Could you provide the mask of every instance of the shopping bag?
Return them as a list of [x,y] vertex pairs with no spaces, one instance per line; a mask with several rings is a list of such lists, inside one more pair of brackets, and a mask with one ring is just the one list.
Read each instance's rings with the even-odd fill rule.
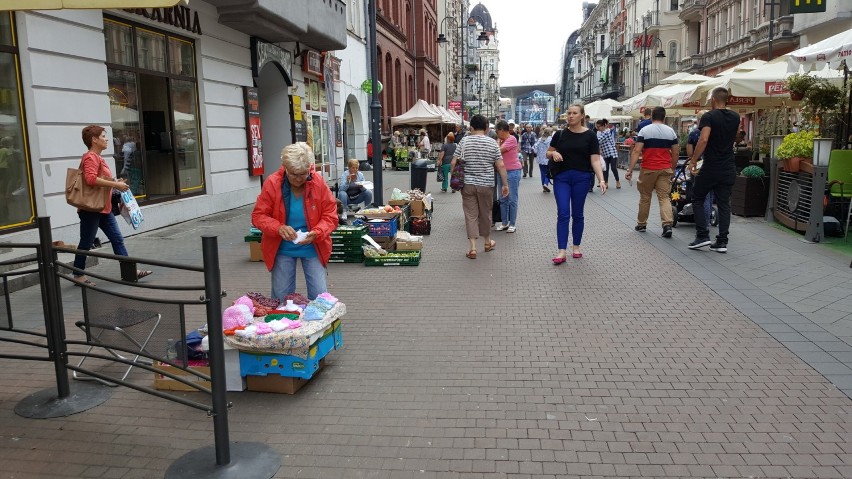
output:
[[464,163],[462,160],[458,160],[453,168],[451,173],[450,186],[452,190],[457,191],[461,190],[465,185],[465,176]]
[[66,174],[65,195],[67,204],[74,206],[84,211],[97,212],[103,211],[107,203],[110,190],[109,188],[93,186],[89,185],[84,179],[83,174],[82,163],[78,169],[68,168]]
[[143,214],[137,202],[130,189],[127,190],[121,193],[121,200],[122,204],[121,211],[121,215],[130,226],[135,230],[140,228],[144,218]]
[[443,182],[444,180],[444,174],[442,170],[442,166],[440,164],[437,168],[437,174],[436,172],[437,182]]

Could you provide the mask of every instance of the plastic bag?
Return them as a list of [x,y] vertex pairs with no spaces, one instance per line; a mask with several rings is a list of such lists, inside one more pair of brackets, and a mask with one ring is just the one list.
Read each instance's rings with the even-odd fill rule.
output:
[[135,230],[140,228],[144,218],[143,214],[137,202],[130,189],[129,189],[121,193],[121,200],[122,204],[121,209],[121,215],[130,226]]

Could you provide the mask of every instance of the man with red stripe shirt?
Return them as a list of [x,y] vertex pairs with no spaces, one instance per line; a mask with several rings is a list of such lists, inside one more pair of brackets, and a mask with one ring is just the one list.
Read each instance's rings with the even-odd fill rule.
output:
[[672,128],[664,124],[666,112],[663,107],[654,107],[651,117],[652,123],[642,128],[639,132],[632,152],[628,170],[625,176],[627,180],[632,180],[633,170],[642,153],[642,160],[637,185],[640,195],[638,218],[635,230],[639,232],[645,232],[650,209],[651,195],[655,189],[658,198],[663,231],[662,237],[671,238],[672,234],[673,212],[671,202],[671,180],[673,176],[679,154],[679,148],[678,137]]

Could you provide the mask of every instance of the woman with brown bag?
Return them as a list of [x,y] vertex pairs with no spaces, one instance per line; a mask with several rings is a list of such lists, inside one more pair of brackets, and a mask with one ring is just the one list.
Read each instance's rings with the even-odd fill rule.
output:
[[[107,197],[108,190],[115,189],[123,192],[130,188],[123,180],[115,180],[109,167],[100,154],[109,147],[109,139],[104,128],[97,125],[90,125],[82,129],[82,139],[88,150],[81,159],[80,168],[85,183],[91,187],[106,189],[103,194]],[[113,214],[111,202],[107,200],[104,209],[100,211],[89,211],[78,208],[78,216],[80,220],[80,240],[77,250],[87,251],[91,249],[98,229],[102,230],[111,243],[114,254],[121,256],[128,256],[123,237]],[[83,273],[75,271],[73,275],[79,285],[95,286]],[[74,267],[80,270],[85,270],[86,256],[82,254],[75,255]],[[151,271],[138,270],[137,279],[150,275]]]

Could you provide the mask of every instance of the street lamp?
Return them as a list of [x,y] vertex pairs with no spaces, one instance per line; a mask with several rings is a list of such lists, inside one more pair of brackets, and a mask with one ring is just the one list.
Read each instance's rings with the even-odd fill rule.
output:
[[[642,50],[641,71],[641,91],[645,92],[646,79],[650,81],[649,75],[650,73],[648,69],[647,62],[649,57],[648,48],[652,45],[648,45],[648,28],[651,22],[651,12],[648,12],[642,16],[643,20],[643,35],[640,44]],[[654,56],[658,59],[667,57],[661,48]],[[634,54],[629,49],[622,55],[626,58],[633,58]],[[658,36],[656,36],[653,43],[653,46],[659,45],[662,49],[662,43]]]
[[[467,44],[470,37],[475,33],[477,23],[475,18],[469,16],[466,26],[467,35],[464,34],[465,30],[465,26],[452,27],[447,28],[456,28],[463,32],[463,36],[461,55],[462,61],[462,70],[465,76],[461,84],[461,90],[462,122],[464,122],[464,113],[466,109],[465,100],[465,82],[474,79],[468,75],[467,66]],[[487,36],[483,30],[477,39],[478,45],[480,47],[484,46],[489,40]],[[440,33],[436,40],[440,48],[449,42],[444,33]],[[446,17],[442,19],[441,26],[448,19],[456,20],[452,17]]]

